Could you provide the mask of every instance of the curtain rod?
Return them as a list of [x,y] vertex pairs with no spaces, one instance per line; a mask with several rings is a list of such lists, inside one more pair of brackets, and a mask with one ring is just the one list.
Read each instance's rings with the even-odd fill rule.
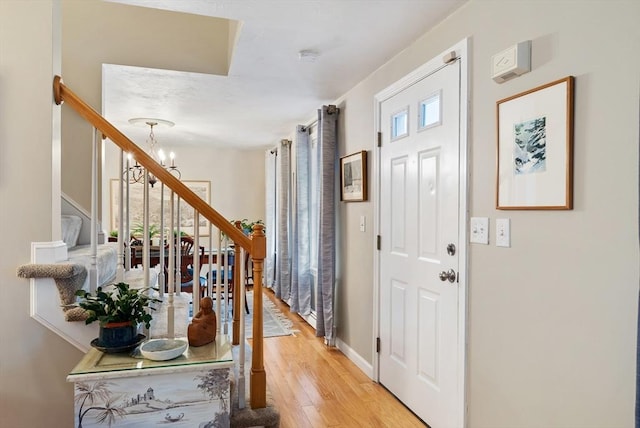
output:
[[338,109],[336,105],[327,105],[327,113],[330,114],[338,113],[339,111],[339,107]]
[[[318,120],[316,117],[305,125],[298,125],[301,126],[303,131],[317,125],[318,124]],[[339,113],[340,109],[335,105],[327,105],[327,113],[330,114]]]
[[[302,133],[309,129],[318,124],[318,119],[316,118],[309,122],[305,125],[298,125],[301,129]],[[327,105],[327,114],[332,114],[339,113],[340,109],[335,105]],[[291,144],[291,140],[282,139],[280,143],[287,144]],[[275,154],[277,154],[277,148],[275,148]],[[272,149],[271,153],[273,154],[274,152]],[[285,143],[286,140],[289,143]]]

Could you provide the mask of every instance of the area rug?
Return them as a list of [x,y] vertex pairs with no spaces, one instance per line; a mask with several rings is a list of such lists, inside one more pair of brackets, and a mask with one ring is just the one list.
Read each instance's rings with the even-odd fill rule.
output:
[[[293,325],[292,321],[288,319],[286,315],[282,313],[268,297],[263,296],[263,337],[267,338],[268,337],[287,336],[293,334],[292,325]],[[252,333],[253,313],[253,292],[249,291],[246,295],[247,300],[250,311],[250,314],[244,313],[245,317],[245,337],[249,339],[253,337]]]
[[[292,327],[293,323],[274,304],[268,297],[263,296],[263,338],[282,336],[293,335]],[[192,310],[191,298],[191,294],[186,293],[182,293],[174,296],[175,318],[175,336],[178,337],[186,336]],[[167,304],[159,305],[158,310],[154,311],[151,332],[152,337],[168,337],[166,321],[167,315]],[[245,336],[248,340],[253,337],[252,331],[253,315],[253,291],[247,292],[247,300],[250,311],[249,314],[244,313],[245,319]],[[228,333],[232,331],[232,316],[230,311],[227,317],[229,321],[227,329]],[[223,319],[219,315],[218,320]],[[224,302],[222,309],[224,312]],[[214,308],[216,308],[215,301]]]

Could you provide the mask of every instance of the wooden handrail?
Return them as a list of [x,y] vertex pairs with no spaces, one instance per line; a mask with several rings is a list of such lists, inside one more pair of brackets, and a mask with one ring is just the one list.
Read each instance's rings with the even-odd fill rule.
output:
[[54,97],[56,104],[61,105],[64,101],[69,105],[81,116],[124,151],[133,155],[136,160],[140,164],[172,190],[181,198],[228,236],[237,244],[252,253],[251,240],[219,213],[197,195],[183,183],[159,164],[155,160],[123,134],[90,106],[86,103],[64,84],[61,77],[57,75],[54,78]]

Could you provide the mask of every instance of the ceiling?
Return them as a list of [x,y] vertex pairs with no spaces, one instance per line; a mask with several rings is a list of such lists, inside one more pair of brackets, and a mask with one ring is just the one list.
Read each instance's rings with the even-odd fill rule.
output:
[[[115,3],[137,6],[148,6],[171,11],[240,21],[234,46],[231,39],[227,73],[181,72],[177,63],[175,70],[103,64],[103,111],[107,119],[135,141],[144,141],[149,129],[129,124],[128,119],[135,117],[155,117],[175,122],[175,126],[169,129],[157,128],[154,133],[161,144],[177,148],[181,145],[228,147],[240,149],[266,148],[291,135],[296,125],[312,122],[318,106],[333,102],[463,4],[465,0],[130,0],[110,0]],[[318,52],[317,58],[301,60],[298,53],[303,50]]]

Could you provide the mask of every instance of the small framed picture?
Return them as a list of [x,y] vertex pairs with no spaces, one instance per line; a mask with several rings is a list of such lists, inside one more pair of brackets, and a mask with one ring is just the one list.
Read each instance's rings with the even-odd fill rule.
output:
[[341,201],[349,202],[350,201],[366,201],[368,197],[367,190],[367,153],[365,150],[342,157],[340,160],[341,196]]
[[497,142],[496,207],[503,210],[569,210],[573,208],[573,95],[574,79],[572,75],[532,89],[497,102]]

